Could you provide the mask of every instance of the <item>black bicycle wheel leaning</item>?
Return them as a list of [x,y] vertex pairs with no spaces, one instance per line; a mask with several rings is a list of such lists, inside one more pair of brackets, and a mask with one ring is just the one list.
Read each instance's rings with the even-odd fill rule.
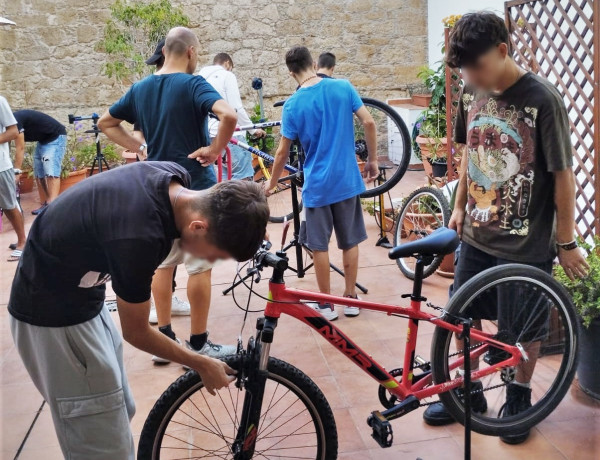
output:
[[[478,393],[482,392],[487,402],[487,410],[481,413],[472,412],[472,429],[482,434],[500,436],[520,433],[535,426],[554,410],[567,392],[575,373],[577,356],[577,324],[573,303],[563,287],[548,274],[536,268],[518,264],[508,264],[485,270],[464,284],[451,298],[446,308],[448,321],[452,321],[453,316],[480,318],[482,330],[493,335],[496,340],[521,348],[525,357],[516,367],[507,367],[482,378]],[[458,353],[454,333],[436,326],[432,342],[432,368],[434,383],[443,383],[454,377],[453,373],[458,372],[457,360],[462,357],[462,351]],[[498,367],[500,362],[509,358],[500,349],[474,344],[471,348],[473,368]],[[440,394],[440,399],[451,414],[460,422],[464,423],[464,405],[459,390]],[[530,383],[530,391],[514,382]],[[516,404],[520,409],[512,410]]]
[[[448,226],[451,214],[450,208],[447,200],[439,189],[432,187],[421,187],[412,192],[404,201],[397,217],[394,239],[394,247],[425,237],[440,227]],[[409,257],[396,259],[396,261],[401,271],[408,279],[414,279],[414,270],[416,259]],[[432,263],[424,268],[424,278],[434,273],[441,263],[444,256],[436,256]]]
[[[237,432],[245,398],[251,398],[244,389],[239,389],[234,385],[222,390],[214,397],[206,393],[198,373],[190,371],[173,383],[158,400],[149,414],[142,431],[138,448],[138,460],[150,460],[182,458],[223,459],[234,459],[231,448]],[[310,378],[293,366],[275,358],[269,358],[268,374],[255,450],[255,458],[267,459],[274,458],[307,458],[319,460],[331,460],[337,458],[337,432],[333,413],[323,394]],[[232,356],[224,360],[233,368],[239,371],[241,364],[241,356]]]
[[[377,133],[377,156],[381,173],[379,178],[373,184],[367,184],[367,190],[360,195],[364,198],[372,198],[390,190],[404,176],[409,164],[411,151],[410,137],[407,127],[397,112],[390,106],[380,101],[369,98],[362,98],[363,103],[375,121]],[[365,138],[364,129],[356,116],[355,118],[355,150],[361,161],[366,161],[368,154]]]

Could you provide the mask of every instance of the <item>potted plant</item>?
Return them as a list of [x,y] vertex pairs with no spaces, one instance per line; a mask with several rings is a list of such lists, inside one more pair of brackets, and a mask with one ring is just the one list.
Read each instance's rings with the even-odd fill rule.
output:
[[578,239],[579,244],[587,254],[586,258],[590,268],[587,278],[572,280],[568,278],[561,266],[555,267],[554,274],[555,278],[562,283],[570,294],[581,321],[579,351],[579,357],[577,372],[579,384],[583,391],[596,399],[600,399],[600,237],[596,236],[593,241],[593,245]]
[[[95,138],[90,134],[83,133],[84,128],[82,122],[75,122],[73,130],[69,131],[67,141],[67,148],[61,164],[61,180],[60,193],[74,185],[89,176],[90,170],[96,156]],[[102,145],[102,150],[105,158],[108,164],[116,165],[123,161],[113,144]]]
[[445,65],[442,60],[436,69],[422,67],[417,76],[422,79],[424,84],[431,92],[431,99],[428,107],[417,121],[413,135],[413,141],[417,146],[427,175],[435,177],[444,177],[446,173],[447,150],[446,127],[446,106],[445,83]]
[[28,144],[25,150],[22,166],[22,172],[19,185],[20,189],[20,193],[28,193],[32,191],[35,183],[33,168],[33,152],[35,148],[35,144]]

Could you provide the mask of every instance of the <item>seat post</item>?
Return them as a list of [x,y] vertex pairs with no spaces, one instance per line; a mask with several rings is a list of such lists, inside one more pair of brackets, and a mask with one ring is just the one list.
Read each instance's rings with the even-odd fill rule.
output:
[[420,301],[424,300],[422,296],[422,286],[423,280],[424,266],[429,264],[433,261],[433,257],[429,256],[417,255],[416,257],[415,274],[413,284],[413,291],[411,295],[411,300],[416,301]]

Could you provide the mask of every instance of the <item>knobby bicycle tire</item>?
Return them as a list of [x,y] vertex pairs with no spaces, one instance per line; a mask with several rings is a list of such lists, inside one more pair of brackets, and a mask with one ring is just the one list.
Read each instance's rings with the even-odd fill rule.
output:
[[[372,198],[388,191],[398,183],[404,175],[409,165],[411,152],[411,142],[408,130],[404,122],[398,113],[386,103],[375,99],[363,97],[362,100],[365,106],[374,108],[384,113],[388,118],[385,129],[387,136],[394,126],[390,126],[389,122],[393,123],[398,132],[399,137],[402,143],[399,149],[400,158],[396,158],[394,162],[395,168],[389,178],[384,182],[374,187],[365,190],[361,195],[362,198]],[[391,159],[387,158],[385,163],[392,163]],[[388,148],[391,141],[388,141]]]
[[[578,340],[576,314],[571,299],[563,287],[547,273],[534,267],[518,264],[509,264],[491,268],[480,273],[468,281],[452,296],[446,308],[448,321],[452,321],[452,315],[464,316],[469,303],[489,287],[498,289],[499,282],[531,283],[532,287],[538,290],[538,295],[548,294],[557,310],[557,317],[563,319],[562,327],[564,336],[565,353],[557,372],[556,377],[541,398],[535,402],[529,410],[507,418],[501,418],[488,409],[487,414],[472,413],[471,419],[472,429],[481,434],[497,436],[516,434],[531,428],[548,416],[557,406],[566,394],[573,379],[576,369]],[[451,377],[448,367],[448,348],[453,335],[446,329],[436,327],[432,341],[431,350],[433,379],[435,383],[443,383]],[[464,406],[462,401],[453,390],[439,395],[441,401],[453,417],[464,424]],[[539,371],[541,355],[533,374]]]
[[[290,364],[272,357],[268,361],[268,379],[273,381],[294,393],[303,404],[310,415],[318,437],[318,452],[316,460],[333,460],[337,458],[338,440],[336,425],[333,413],[324,395],[314,382],[304,373]],[[166,429],[173,415],[188,398],[203,387],[200,376],[194,371],[188,371],[169,386],[157,401],[148,416],[143,427],[138,447],[138,460],[158,460],[160,456],[160,449]],[[223,359],[229,366],[239,371],[241,366],[241,359],[239,355],[234,355]],[[226,454],[222,452],[218,456],[201,458],[233,458],[231,451]],[[237,391],[232,382],[230,387],[233,391]],[[263,455],[254,455],[260,458],[270,458]],[[215,405],[219,401],[215,396]],[[259,433],[257,442],[261,441]],[[240,409],[244,402],[240,401]],[[245,398],[250,397],[244,392]]]

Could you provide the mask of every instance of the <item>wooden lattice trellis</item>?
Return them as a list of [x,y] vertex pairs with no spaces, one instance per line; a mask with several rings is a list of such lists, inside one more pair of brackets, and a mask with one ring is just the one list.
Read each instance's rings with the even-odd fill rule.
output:
[[505,15],[513,43],[514,56],[519,64],[543,76],[555,85],[562,95],[568,111],[572,136],[577,187],[576,212],[577,233],[586,238],[594,234],[600,234],[600,156],[598,149],[600,142],[600,90],[598,80],[600,76],[600,2],[593,0],[539,0],[533,1],[513,0],[505,3]]
[[[578,234],[586,238],[600,233],[600,137],[600,0],[513,0],[505,2],[505,19],[511,35],[513,52],[516,60],[522,66],[546,78],[555,85],[563,96],[568,112],[572,134],[577,192],[576,207],[576,226]],[[456,80],[451,77],[457,72],[447,68],[446,76],[448,100],[447,112],[448,132],[452,133],[454,111],[451,105],[455,95]],[[455,169],[449,154],[449,175]]]

